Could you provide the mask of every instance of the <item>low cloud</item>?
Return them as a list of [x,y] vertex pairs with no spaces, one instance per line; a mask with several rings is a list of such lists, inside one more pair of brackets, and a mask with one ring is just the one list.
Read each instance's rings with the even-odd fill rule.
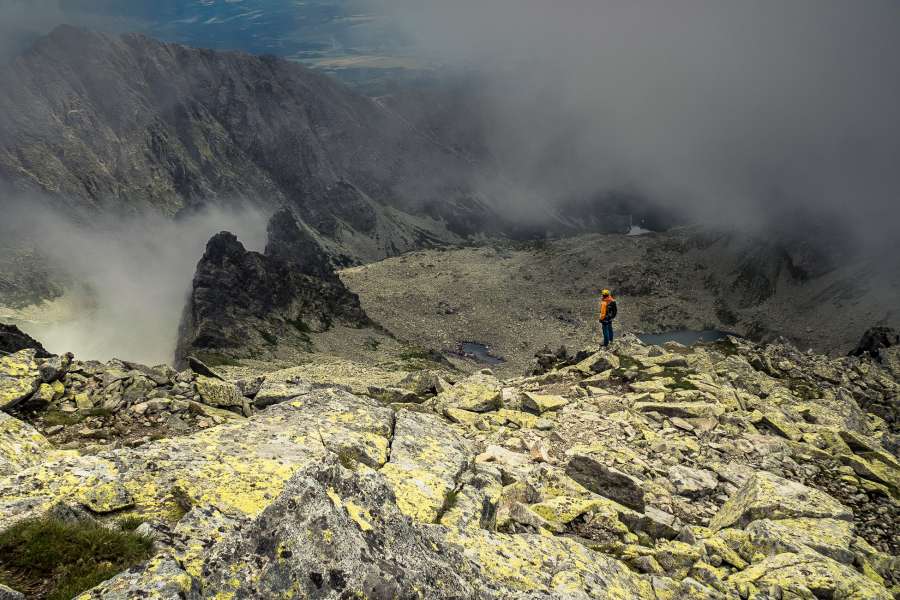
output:
[[897,235],[900,218],[900,52],[900,4],[892,0],[849,2],[842,0],[640,0],[625,2],[609,0],[424,0],[379,0],[417,41],[421,54],[478,73],[477,112],[464,117],[479,120],[492,156],[512,183],[522,214],[540,214],[530,202],[553,202],[612,189],[634,189],[660,203],[686,210],[696,219],[754,230],[779,228],[818,218],[839,222],[840,244],[881,248]]
[[65,24],[112,32],[121,32],[139,30],[142,26],[138,20],[132,17],[126,17],[121,5],[117,5],[115,0],[0,0],[0,62],[13,58],[37,39],[59,25]]
[[39,208],[34,201],[4,208],[8,230],[17,231],[23,247],[31,247],[65,283],[66,295],[38,311],[38,318],[21,326],[54,352],[73,351],[78,357],[103,360],[118,357],[150,364],[170,363],[173,358],[179,322],[196,266],[210,237],[223,229],[235,233],[248,249],[261,250],[264,246],[267,215],[254,208],[223,209],[211,208],[174,221],[157,214],[146,214],[125,216],[93,215],[90,221],[74,222],[69,215],[49,209]]

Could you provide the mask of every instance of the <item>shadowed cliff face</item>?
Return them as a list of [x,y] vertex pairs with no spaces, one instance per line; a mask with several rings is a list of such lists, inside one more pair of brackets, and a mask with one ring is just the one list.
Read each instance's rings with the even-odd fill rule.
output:
[[141,35],[106,36],[62,25],[0,71],[0,182],[5,180],[15,192],[39,192],[73,207],[147,209],[170,215],[245,198],[267,207],[287,205],[331,241],[357,236],[368,239],[363,250],[347,242],[345,252],[354,257],[375,258],[434,239],[456,239],[438,220],[446,220],[451,229],[465,217],[493,223],[486,205],[471,192],[476,169],[375,102],[297,64],[275,58],[208,51],[161,43]]
[[290,211],[283,209],[271,218],[268,228],[269,236],[265,254],[247,251],[233,234],[222,231],[210,240],[196,270],[192,289],[180,326],[176,363],[182,364],[191,353],[212,361],[224,357],[264,358],[274,356],[282,346],[301,350],[310,348],[309,332],[328,330],[335,321],[356,328],[372,324],[360,306],[358,297],[347,289],[337,276],[323,250],[308,233],[299,226]]

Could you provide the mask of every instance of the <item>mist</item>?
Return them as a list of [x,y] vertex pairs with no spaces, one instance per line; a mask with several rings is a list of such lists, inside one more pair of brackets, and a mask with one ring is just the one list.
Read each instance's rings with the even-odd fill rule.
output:
[[30,243],[52,272],[62,278],[65,295],[30,310],[31,320],[19,322],[20,327],[43,343],[49,351],[59,353],[70,351],[81,359],[107,360],[116,357],[148,364],[169,364],[173,360],[178,328],[196,266],[210,237],[221,230],[232,231],[249,250],[262,250],[265,245],[267,214],[251,207],[229,209],[208,208],[176,220],[154,213],[119,216],[93,214],[90,221],[77,222],[69,215],[20,200],[11,207],[4,206],[5,226],[20,233],[24,243]]
[[36,40],[60,24],[67,24],[115,33],[141,29],[141,23],[134,18],[114,14],[108,9],[114,4],[108,0],[0,0],[0,63],[12,59]]
[[838,223],[839,244],[882,251],[900,231],[900,3],[890,0],[847,2],[843,0],[677,0],[563,0],[551,3],[540,0],[372,0],[382,9],[386,8],[417,42],[418,53],[473,74],[476,100],[458,117],[480,121],[486,146],[506,177],[497,187],[515,185],[505,208],[526,218],[538,218],[561,200],[617,189],[635,190],[662,205],[678,207],[695,220],[762,233],[772,228],[801,227],[813,219]]

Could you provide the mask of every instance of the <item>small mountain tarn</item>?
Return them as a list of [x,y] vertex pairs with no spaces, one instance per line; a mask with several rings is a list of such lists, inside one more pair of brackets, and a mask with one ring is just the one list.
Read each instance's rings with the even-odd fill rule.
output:
[[503,358],[495,355],[489,346],[478,342],[460,342],[457,347],[457,354],[465,358],[468,358],[480,363],[491,365],[499,365],[505,362]]

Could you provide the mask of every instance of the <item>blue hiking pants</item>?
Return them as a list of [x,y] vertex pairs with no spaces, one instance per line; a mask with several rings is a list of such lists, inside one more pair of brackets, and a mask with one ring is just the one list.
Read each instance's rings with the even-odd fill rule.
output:
[[611,320],[603,320],[601,322],[603,337],[603,346],[606,347],[613,341],[614,337],[613,325]]

